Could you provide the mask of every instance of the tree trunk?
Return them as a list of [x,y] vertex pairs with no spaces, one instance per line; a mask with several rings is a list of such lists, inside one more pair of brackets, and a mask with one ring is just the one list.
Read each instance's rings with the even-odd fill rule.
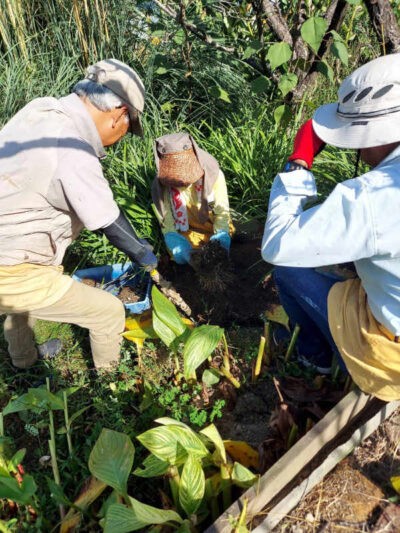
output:
[[364,0],[370,19],[378,40],[383,55],[400,51],[400,29],[389,0]]

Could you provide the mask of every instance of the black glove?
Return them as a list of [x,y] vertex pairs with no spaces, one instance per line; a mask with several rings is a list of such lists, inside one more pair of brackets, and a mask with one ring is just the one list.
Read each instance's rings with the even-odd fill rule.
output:
[[132,261],[137,262],[140,266],[144,267],[146,271],[150,271],[156,268],[158,263],[157,258],[153,252],[153,247],[144,239],[139,238],[132,226],[124,214],[120,211],[118,218],[111,224],[101,230],[112,244],[127,255]]

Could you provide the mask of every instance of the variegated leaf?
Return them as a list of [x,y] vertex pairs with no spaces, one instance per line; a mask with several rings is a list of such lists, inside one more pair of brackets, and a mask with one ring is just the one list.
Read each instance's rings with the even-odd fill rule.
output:
[[183,468],[179,485],[179,500],[180,504],[188,516],[189,517],[197,511],[203,498],[205,489],[205,477],[201,463],[198,459],[190,455],[189,455],[185,463]]

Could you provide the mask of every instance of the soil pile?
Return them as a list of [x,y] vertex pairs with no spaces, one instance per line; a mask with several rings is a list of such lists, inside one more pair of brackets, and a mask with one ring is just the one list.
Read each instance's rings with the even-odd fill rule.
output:
[[213,245],[203,254],[193,254],[194,266],[176,264],[165,255],[160,262],[159,269],[162,275],[169,280],[177,291],[191,308],[195,320],[199,322],[207,322],[225,327],[234,324],[245,326],[261,326],[263,322],[263,314],[269,306],[278,302],[278,295],[269,275],[272,267],[262,260],[260,251],[261,245],[261,236],[247,239],[233,239],[228,262],[224,249],[216,250]]

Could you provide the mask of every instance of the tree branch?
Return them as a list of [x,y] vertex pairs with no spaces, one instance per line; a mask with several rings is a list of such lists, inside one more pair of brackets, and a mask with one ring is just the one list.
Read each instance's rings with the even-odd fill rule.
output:
[[276,3],[269,0],[262,0],[261,6],[264,14],[271,29],[279,39],[281,41],[285,42],[291,46],[293,46],[293,39],[286,21],[282,15]]
[[218,50],[231,54],[235,52],[235,49],[231,47],[227,47],[219,44],[210,36],[201,30],[193,24],[181,19],[180,15],[176,12],[169,6],[164,4],[159,0],[153,0],[154,2],[160,9],[162,11],[174,19],[177,23],[181,25],[192,33],[201,40],[210,46]]

